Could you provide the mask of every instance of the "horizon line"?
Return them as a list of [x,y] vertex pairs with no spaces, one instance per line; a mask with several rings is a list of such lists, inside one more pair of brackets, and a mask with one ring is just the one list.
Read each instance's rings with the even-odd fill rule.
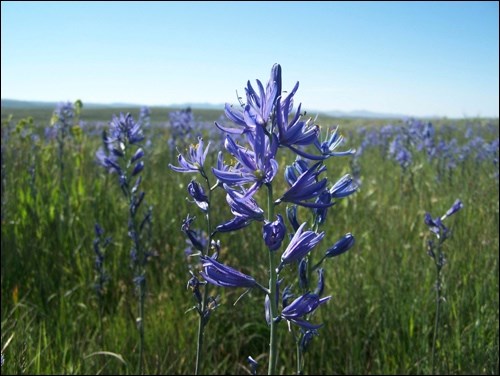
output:
[[[196,109],[218,110],[216,107],[220,106],[220,109],[223,113],[225,103],[200,102],[191,102],[164,104],[151,104],[124,102],[85,102],[79,98],[73,101],[69,100],[41,100],[5,98],[0,98],[2,103],[2,108],[10,108],[4,106],[4,101],[21,102],[26,102],[28,107],[38,104],[41,105],[54,106],[60,103],[69,102],[73,103],[79,100],[81,100],[85,109],[85,105],[95,106],[113,106],[117,107],[124,106],[142,107],[173,108],[180,109],[188,107],[192,107]],[[312,109],[305,112],[311,113],[322,114],[333,117],[363,117],[370,118],[369,114],[376,118],[401,118],[430,119],[472,119],[476,118],[483,119],[499,119],[498,115],[494,116],[474,115],[475,116],[465,115],[460,116],[438,115],[418,115],[402,114],[394,112],[378,111],[364,109],[346,110],[333,109],[325,110]]]

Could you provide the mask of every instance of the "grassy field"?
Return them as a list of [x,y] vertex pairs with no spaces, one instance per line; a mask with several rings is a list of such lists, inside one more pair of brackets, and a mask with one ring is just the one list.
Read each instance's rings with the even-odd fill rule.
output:
[[[436,372],[440,374],[499,374],[499,209],[498,142],[492,158],[480,159],[477,154],[498,137],[498,120],[442,121],[435,125],[437,139],[463,146],[478,136],[485,142],[466,157],[457,157],[454,166],[443,167],[441,158],[432,159],[411,145],[412,163],[404,169],[387,155],[391,136],[378,143],[367,144],[370,135],[380,135],[388,121],[355,120],[319,118],[322,127],[339,124],[350,148],[364,148],[354,163],[350,157],[333,158],[326,161],[330,183],[356,168],[360,191],[329,209],[321,251],[347,232],[355,234],[357,244],[346,254],[326,261],[326,293],[333,298],[317,311],[314,322],[324,322],[305,355],[305,374],[430,374],[435,310],[435,267],[426,250],[431,234],[423,219],[426,210],[435,217],[444,214],[457,197],[463,201],[464,209],[445,221],[453,233],[443,246],[448,260],[442,271],[444,296],[436,354]],[[45,136],[44,128],[50,124],[51,110],[16,110],[9,121],[8,111],[2,109],[2,183],[1,294],[3,374],[135,374],[138,361],[138,333],[135,322],[137,301],[130,264],[130,239],[127,233],[128,209],[115,176],[97,165],[95,154],[102,143],[100,132],[120,109],[84,110],[79,118],[86,124],[72,129],[61,151],[56,139]],[[196,206],[186,200],[191,175],[172,172],[167,165],[176,161],[166,109],[152,109],[151,126],[145,129],[143,187],[153,214],[151,241],[154,254],[148,264],[144,324],[144,374],[192,374],[196,352],[197,315],[190,309],[195,302],[186,285],[189,278],[185,236],[179,229],[188,212],[203,219]],[[269,336],[264,314],[264,296],[256,290],[248,293],[233,307],[243,289],[212,289],[212,293],[220,296],[220,305],[213,313],[206,329],[203,374],[250,374],[246,358],[250,355],[262,363],[258,373],[266,373]],[[253,223],[247,229],[217,236],[225,262],[265,283],[268,254],[262,241],[261,224]],[[111,239],[104,262],[109,276],[101,308],[94,289],[94,226],[97,221]],[[284,375],[295,372],[295,346],[284,322],[279,325],[278,372]],[[193,112],[199,128],[176,142],[182,153],[200,132],[207,140],[216,134],[212,121],[219,118],[222,112]],[[214,224],[231,218],[222,190],[215,190]],[[294,160],[289,154],[278,161],[281,167],[274,191],[284,193],[283,167]],[[213,141],[206,164],[214,166],[221,139]],[[299,217],[309,220],[308,210],[300,208]],[[265,196],[259,192],[258,201],[264,206]],[[406,129],[400,120],[391,124]],[[283,204],[276,211],[285,215]],[[20,120],[32,115],[33,122]]]

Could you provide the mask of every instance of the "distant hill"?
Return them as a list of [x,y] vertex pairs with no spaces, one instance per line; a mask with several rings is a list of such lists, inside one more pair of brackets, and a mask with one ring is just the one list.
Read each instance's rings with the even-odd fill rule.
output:
[[[330,117],[341,118],[393,119],[403,119],[409,117],[408,115],[400,114],[382,113],[363,110],[349,111],[324,111],[308,110],[308,113],[313,114],[323,114]],[[1,107],[5,109],[27,109],[31,108],[35,109],[54,109],[59,102],[28,101],[8,99],[1,99]],[[201,103],[183,103],[181,104],[174,104],[162,106],[150,106],[148,107],[181,108],[185,108],[189,107],[193,109],[212,110],[218,110],[223,111],[224,107],[224,104]],[[139,108],[143,105],[128,103],[112,103],[108,104],[94,103],[89,103],[83,102],[84,108],[90,109],[119,108]]]
[[19,108],[53,108],[55,107],[57,103],[53,102],[30,101],[15,100],[9,99],[1,99],[1,107],[4,108],[10,108],[14,109]]
[[[7,99],[1,99],[1,107],[6,109],[10,108],[12,109],[21,108],[25,109],[30,108],[47,108],[54,109],[58,104],[64,101],[54,102],[34,101],[30,101]],[[120,103],[104,104],[96,103],[92,103],[83,102],[84,108],[139,108],[142,106],[137,104]]]
[[[322,114],[326,115],[330,117],[341,118],[358,118],[381,119],[402,119],[407,118],[410,116],[401,114],[396,114],[373,112],[364,110],[348,111],[340,111],[336,110],[328,111],[308,110],[307,112],[311,114]],[[182,104],[176,104],[170,105],[167,107],[183,108],[190,107],[194,109],[215,109],[219,110],[224,108],[224,104],[198,103],[186,103]]]
[[410,117],[412,116],[400,114],[384,113],[374,112],[363,110],[356,110],[354,111],[331,111],[321,112],[327,115],[332,117],[347,118],[360,118],[381,119],[402,119]]

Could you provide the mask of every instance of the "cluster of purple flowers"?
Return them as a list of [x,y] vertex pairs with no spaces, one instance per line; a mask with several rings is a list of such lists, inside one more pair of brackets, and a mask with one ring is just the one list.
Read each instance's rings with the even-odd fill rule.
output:
[[140,123],[136,123],[131,115],[120,113],[119,117],[113,116],[108,132],[103,131],[103,138],[104,146],[99,149],[96,154],[98,163],[109,171],[117,174],[119,185],[127,201],[129,210],[127,233],[131,240],[130,258],[134,276],[133,281],[137,289],[139,310],[137,321],[140,337],[139,373],[142,373],[142,364],[144,333],[143,315],[146,283],[146,264],[152,253],[149,249],[149,244],[151,243],[152,207],[145,208],[144,202],[145,192],[141,190],[142,174],[145,165],[143,159],[145,153],[140,144],[145,138]]
[[[119,178],[119,183],[123,192],[127,197],[132,193],[136,192],[142,179],[139,175],[136,182],[132,188],[130,186],[130,179],[140,173],[144,167],[144,162],[141,160],[145,153],[141,147],[137,147],[131,155],[130,147],[136,145],[144,139],[144,136],[140,124],[136,123],[131,115],[120,113],[119,117],[114,116],[110,124],[109,132],[103,131],[103,136],[104,148],[101,147],[96,154],[97,159],[100,164],[111,172],[116,172]],[[129,171],[131,166],[133,166],[131,173]]]
[[139,123],[140,123],[143,129],[151,126],[151,112],[148,106],[143,106],[140,108],[138,124]]
[[[429,163],[434,163],[436,167],[436,179],[441,182],[446,175],[450,178],[453,171],[471,161],[478,166],[483,162],[492,163],[494,167],[492,176],[498,179],[498,161],[499,149],[498,130],[493,126],[486,126],[469,124],[465,130],[449,125],[443,125],[437,128],[432,123],[415,119],[407,119],[401,126],[387,125],[380,128],[370,128],[362,127],[358,129],[358,133],[362,137],[362,141],[353,159],[356,162],[367,149],[378,149],[383,157],[387,157],[396,162],[401,166],[403,174],[409,171],[418,154],[424,154]],[[465,135],[461,142],[452,135],[461,132]],[[354,163],[353,168],[353,175],[358,175],[359,163]],[[496,134],[496,138],[491,139],[491,136]]]
[[70,102],[60,102],[57,106],[54,112],[52,121],[56,132],[56,137],[59,147],[58,154],[60,173],[61,186],[63,186],[62,182],[63,178],[64,162],[64,147],[66,138],[70,135],[70,129],[73,123],[73,120],[75,116],[75,109],[74,105]]
[[[320,176],[326,171],[325,160],[332,157],[354,154],[354,150],[338,151],[343,144],[343,138],[336,128],[327,132],[326,137],[322,140],[319,126],[310,119],[303,119],[300,103],[294,114],[293,105],[299,82],[287,95],[282,91],[281,66],[276,64],[272,67],[270,79],[265,86],[258,79],[256,89],[249,81],[245,89],[246,102],[237,107],[226,104],[225,113],[233,126],[215,122],[216,127],[225,132],[224,148],[231,157],[232,164],[226,164],[221,152],[218,157],[216,166],[210,169],[217,180],[216,185],[210,186],[208,170],[204,166],[210,143],[206,147],[201,137],[196,145],[191,145],[187,155],[178,154],[178,166],[169,165],[176,172],[199,174],[205,180],[208,192],[221,187],[226,195],[226,200],[233,217],[215,227],[205,249],[198,247],[201,255],[201,275],[206,282],[221,287],[261,288],[266,294],[266,315],[270,326],[283,319],[298,325],[303,334],[303,343],[308,343],[321,325],[311,324],[308,320],[311,314],[321,305],[329,300],[329,296],[321,298],[324,289],[319,287],[313,292],[306,289],[291,303],[291,285],[283,290],[281,313],[277,312],[280,286],[283,282],[277,278],[282,269],[290,265],[297,265],[312,257],[311,252],[325,236],[325,232],[318,232],[319,226],[325,222],[327,211],[337,200],[355,193],[358,187],[350,175],[345,175],[332,185],[328,185],[328,179]],[[272,257],[282,246],[286,239],[287,228],[281,214],[274,216],[274,208],[284,202],[288,203],[287,216],[294,230],[278,264],[272,267],[269,288],[262,287],[254,278],[220,262],[218,252],[213,256],[208,255],[213,235],[242,229],[254,222],[261,222],[264,242]],[[276,199],[273,198],[273,182],[279,171],[278,153],[286,148],[297,156],[292,165],[284,168],[284,175],[289,188]],[[355,237],[347,233],[334,246],[330,247],[315,266],[323,283],[323,270],[318,268],[325,259],[342,254],[353,246]],[[189,195],[208,218],[211,202],[208,193],[195,180],[188,187]],[[314,218],[312,228],[306,230],[307,223],[299,223],[297,216],[297,205],[311,210]],[[264,187],[268,190],[267,214],[259,205],[256,193]],[[199,281],[194,275],[189,284],[198,298],[200,315],[206,314],[200,307],[204,306],[198,291]],[[195,232],[185,232],[193,245],[202,243],[193,236]]]
[[73,103],[69,102],[60,102],[56,107],[54,111],[54,119],[56,128],[61,128],[67,131],[67,129],[72,123],[75,116],[75,107]]
[[192,131],[195,125],[194,118],[191,108],[188,108],[176,111],[170,112],[168,116],[169,116],[170,129],[170,135],[168,143],[170,150],[174,150],[179,147],[183,148],[187,137]]
[[103,131],[104,148],[100,148],[96,154],[99,163],[113,173],[117,174],[120,187],[129,204],[129,215],[128,233],[133,242],[132,248],[130,253],[133,267],[136,271],[135,282],[140,283],[144,278],[144,266],[151,253],[145,250],[140,238],[145,229],[151,227],[152,217],[152,208],[148,207],[142,217],[138,220],[137,215],[145,197],[145,192],[140,190],[142,179],[142,172],[145,165],[143,159],[145,153],[140,144],[144,137],[140,122],[136,123],[131,115],[121,113],[118,117],[114,115],[110,125],[109,132]]

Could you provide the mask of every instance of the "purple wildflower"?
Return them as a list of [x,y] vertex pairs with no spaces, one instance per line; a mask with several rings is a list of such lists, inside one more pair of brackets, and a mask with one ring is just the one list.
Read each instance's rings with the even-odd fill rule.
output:
[[286,210],[287,214],[287,217],[295,232],[300,226],[300,225],[297,218],[297,206],[295,205],[291,205],[293,206],[287,206]]
[[304,353],[307,351],[308,347],[314,336],[318,336],[319,335],[317,330],[313,329],[311,330],[305,330],[300,341],[300,348],[302,353]]
[[122,148],[124,143],[128,141],[129,144],[135,144],[143,140],[144,136],[142,132],[140,123],[136,123],[130,113],[125,114],[120,113],[119,117],[113,115],[112,121],[110,123],[110,132],[106,140],[108,144],[117,142]]
[[456,199],[456,200],[449,210],[445,213],[441,219],[442,220],[454,214],[458,211],[463,208],[463,204],[460,199]]
[[208,210],[208,199],[202,186],[195,181],[193,179],[188,185],[188,192],[200,209],[205,212]]
[[330,194],[331,194],[332,198],[343,198],[348,196],[356,192],[358,188],[357,184],[353,182],[352,175],[346,174],[335,183],[329,190]]
[[424,220],[425,224],[429,227],[430,231],[434,233],[440,239],[444,240],[449,236],[450,230],[442,223],[446,218],[454,214],[458,211],[463,208],[463,204],[460,199],[457,199],[447,212],[441,217],[433,218],[430,213],[426,212],[424,216]]
[[222,264],[210,257],[204,256],[200,256],[204,269],[204,271],[200,273],[206,281],[217,286],[224,287],[239,287],[252,288],[258,285],[257,283],[253,278],[238,271],[228,266]]
[[316,295],[320,296],[323,294],[324,290],[324,285],[325,287],[324,280],[324,270],[323,268],[319,268],[317,271],[318,275],[318,281],[317,286],[314,292]]
[[331,296],[321,298],[317,295],[309,292],[297,298],[290,304],[283,309],[281,313],[281,317],[294,323],[304,328],[309,329],[317,329],[322,325],[315,325],[308,322],[301,318],[317,309],[321,305],[330,300]]
[[259,79],[257,82],[259,93],[256,92],[248,80],[246,90],[247,103],[242,110],[233,109],[233,107],[228,104],[225,105],[225,113],[227,117],[243,129],[233,128],[227,128],[216,122],[215,123],[218,128],[225,132],[235,134],[240,134],[249,132],[254,133],[257,127],[265,128],[270,120],[278,97],[281,93],[281,65],[275,64],[272,69],[270,78],[265,89]]
[[206,243],[203,238],[201,238],[197,232],[191,229],[191,226],[192,222],[197,218],[195,217],[191,217],[188,213],[188,216],[183,220],[181,228],[182,232],[184,232],[191,242],[194,247],[200,251],[203,251],[205,247]]
[[328,158],[332,156],[340,156],[353,155],[356,150],[350,149],[346,151],[339,152],[335,151],[339,146],[343,145],[344,141],[343,136],[338,133],[338,125],[328,137],[328,131],[325,141],[321,142],[316,138],[315,143],[316,148],[318,149],[323,157]]
[[338,256],[346,252],[350,249],[351,249],[355,242],[355,238],[354,237],[351,233],[348,233],[345,235],[340,239],[331,247],[325,252],[325,257],[330,258]]
[[322,166],[320,161],[299,176],[290,188],[280,199],[276,200],[276,205],[283,201],[287,202],[291,202],[302,206],[314,208],[328,207],[333,205],[333,203],[329,203],[325,204],[320,202],[307,202],[306,200],[318,197],[325,188],[328,180],[325,178],[318,182],[317,179],[320,173],[326,170],[325,166]]
[[205,176],[204,172],[203,167],[208,151],[210,145],[210,141],[205,150],[203,150],[204,144],[203,140],[200,136],[197,141],[199,141],[197,145],[190,145],[189,150],[189,154],[187,158],[186,158],[180,154],[178,156],[178,160],[180,167],[174,166],[170,163],[169,166],[173,171],[185,173],[198,172]]
[[313,231],[302,231],[306,223],[303,223],[296,232],[290,242],[288,246],[282,255],[280,264],[278,267],[278,272],[282,269],[284,265],[297,261],[301,259],[309,253],[323,238],[325,234],[322,232],[318,234]]
[[286,229],[282,215],[277,214],[277,220],[273,222],[266,222],[263,227],[263,235],[265,244],[269,247],[270,251],[274,251],[280,248],[281,245],[286,233]]
[[252,375],[256,375],[257,374],[257,370],[259,365],[257,361],[250,356],[248,356],[247,359],[248,362],[250,367],[251,373]]
[[294,147],[295,146],[302,146],[309,145],[317,141],[319,130],[318,126],[310,123],[310,119],[306,121],[301,120],[300,110],[301,106],[300,104],[297,110],[296,114],[289,123],[288,118],[289,114],[292,110],[292,98],[298,88],[298,82],[292,91],[282,103],[279,97],[277,103],[278,110],[277,113],[277,122],[280,146],[287,146],[296,153],[309,159],[309,155]]
[[240,146],[229,136],[226,137],[225,147],[236,159],[239,163],[232,169],[221,170],[213,168],[212,171],[219,181],[230,186],[239,185],[243,185],[249,183],[253,183],[246,193],[247,196],[251,196],[265,183],[271,183],[278,170],[278,164],[274,158],[277,150],[277,142],[272,142],[265,136],[264,131],[261,127],[257,127],[255,133],[247,133],[247,139],[252,150]]
[[226,200],[230,207],[231,211],[235,217],[231,220],[217,226],[216,230],[219,232],[225,232],[234,231],[245,227],[255,220],[260,221],[264,221],[264,213],[255,200],[251,197],[247,197],[244,191],[241,193],[236,191],[225,185],[223,186],[227,193]]
[[298,270],[299,281],[299,285],[302,290],[307,290],[309,285],[309,282],[307,276],[307,270],[308,262],[306,257],[305,257],[300,260]]

